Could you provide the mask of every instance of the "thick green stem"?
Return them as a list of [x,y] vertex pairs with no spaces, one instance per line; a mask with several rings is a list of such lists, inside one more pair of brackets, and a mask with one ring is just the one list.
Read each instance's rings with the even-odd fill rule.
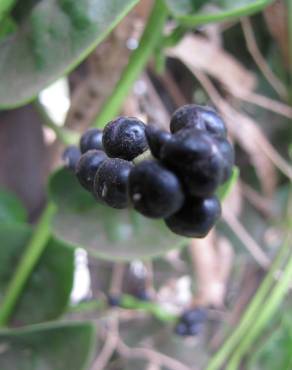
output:
[[12,314],[19,297],[25,284],[43,252],[46,246],[50,236],[50,225],[52,217],[55,211],[55,207],[53,204],[49,203],[45,209],[41,218],[33,234],[17,267],[13,277],[7,289],[0,311],[0,326],[5,326],[8,322]]
[[162,0],[155,0],[152,11],[140,41],[139,46],[132,54],[128,64],[124,70],[120,79],[113,91],[113,92],[104,105],[95,121],[94,126],[98,127],[102,127],[116,116],[119,112],[123,103],[135,81],[140,75],[161,39],[161,34],[168,14],[167,9]]
[[274,282],[275,273],[279,270],[289,248],[288,242],[285,242],[280,250],[267,275],[254,297],[245,312],[238,326],[234,331],[224,343],[217,353],[213,356],[206,369],[207,370],[219,370],[221,367],[238,345],[238,344],[246,334],[257,319],[262,308],[265,302],[265,300],[271,289]]

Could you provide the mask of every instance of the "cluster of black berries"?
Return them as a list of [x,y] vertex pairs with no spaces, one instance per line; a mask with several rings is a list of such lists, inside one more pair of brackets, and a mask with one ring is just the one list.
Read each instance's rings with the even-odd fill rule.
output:
[[[81,185],[93,194],[97,200],[113,208],[122,209],[131,206],[146,217],[155,218],[163,218],[167,226],[175,233],[183,236],[199,238],[205,236],[214,225],[220,214],[220,203],[214,194],[218,186],[226,181],[230,176],[234,162],[234,150],[226,138],[227,134],[225,124],[216,112],[210,108],[194,105],[186,105],[175,111],[171,119],[170,128],[171,133],[161,130],[152,125],[146,125],[138,119],[129,117],[120,117],[107,124],[103,131],[96,129],[91,129],[84,133],[80,141],[80,150],[76,147],[67,148],[64,154],[68,167],[74,170]],[[141,155],[149,148],[154,158],[138,161]]]
[[175,328],[175,333],[182,336],[195,336],[199,334],[202,330],[206,321],[207,321],[207,313],[206,309],[199,307],[195,307],[197,308],[190,309],[186,311],[181,315]]

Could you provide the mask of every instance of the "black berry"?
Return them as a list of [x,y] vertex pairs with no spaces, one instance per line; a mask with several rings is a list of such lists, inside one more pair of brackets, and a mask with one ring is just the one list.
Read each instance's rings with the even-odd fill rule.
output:
[[234,164],[235,157],[234,152],[233,146],[225,139],[224,138],[220,138],[217,140],[217,144],[223,160],[223,170],[222,183],[226,181],[230,178]]
[[183,106],[176,110],[172,116],[170,124],[170,129],[172,133],[174,133],[182,129],[190,128],[191,129],[197,129],[206,131],[211,134],[222,137],[226,137],[226,128],[224,123],[220,116],[212,108],[191,104]]
[[130,162],[117,158],[111,159],[109,158],[102,163],[97,172],[94,181],[94,188],[93,192],[96,198],[104,202],[108,205],[114,208],[121,209],[128,207],[128,202],[127,185],[129,174],[134,165]]
[[174,213],[181,208],[184,200],[184,196],[180,182],[175,174],[170,171],[157,161],[149,160],[140,163],[134,167],[129,176],[129,193],[131,201],[135,209],[147,217],[156,218],[164,218]]
[[139,291],[135,292],[134,296],[138,299],[144,301],[150,301],[150,296],[146,290],[137,290]]
[[103,136],[103,145],[105,150],[109,157],[114,157],[121,158],[127,160],[132,160],[147,149],[147,142],[145,134],[145,127],[144,123],[139,120],[135,118],[129,117],[120,117],[107,124],[104,129]]
[[73,146],[68,146],[63,153],[62,158],[64,160],[65,164],[66,167],[73,171],[75,171],[77,164],[81,156],[81,153],[78,147],[71,145]]
[[102,150],[103,148],[102,142],[102,138],[103,134],[102,131],[98,129],[93,128],[88,130],[81,136],[80,141],[80,149],[82,153],[84,153],[91,149]]
[[93,184],[95,175],[98,169],[103,162],[107,157],[103,151],[97,150],[90,150],[82,155],[79,160],[75,171],[77,178],[82,186],[89,191],[93,191]]
[[200,130],[182,130],[172,136],[163,147],[161,153],[162,161],[170,168],[175,171],[183,182],[188,192],[195,196],[208,196],[214,193],[217,187],[222,181],[224,169],[224,161],[214,138],[205,132]]
[[147,125],[145,131],[149,147],[152,154],[155,158],[160,159],[160,154],[162,146],[171,138],[171,134],[168,132],[161,130],[158,128],[152,125]]
[[169,217],[165,219],[166,224],[172,232],[182,236],[194,238],[202,238],[206,236],[210,230],[215,224],[221,213],[220,203],[216,196],[206,198],[187,198],[183,207],[176,213]]
[[179,335],[190,336],[194,336],[200,334],[207,319],[207,313],[205,309],[203,308],[198,307],[196,308],[190,309],[184,312],[179,319],[179,321],[177,325],[176,324],[175,332]]

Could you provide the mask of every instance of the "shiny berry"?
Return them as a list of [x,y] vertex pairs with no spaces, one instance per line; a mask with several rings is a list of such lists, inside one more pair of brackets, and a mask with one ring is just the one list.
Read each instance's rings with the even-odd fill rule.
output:
[[152,125],[147,125],[145,131],[149,147],[152,154],[155,158],[160,159],[160,154],[162,146],[171,138],[171,134],[168,132],[161,130],[158,128]]
[[145,132],[145,124],[136,118],[128,117],[119,117],[106,125],[104,129],[103,136],[103,145],[105,150],[109,157],[121,158],[127,160],[132,160],[140,154],[141,154],[148,148]]
[[219,138],[217,141],[217,144],[220,152],[223,159],[223,170],[222,183],[227,181],[230,177],[232,173],[232,169],[234,165],[235,156],[233,147],[227,140],[223,138]]
[[206,131],[211,134],[222,137],[226,137],[227,132],[225,125],[223,121],[216,111],[209,107],[202,106],[192,104],[188,105],[185,105],[176,110],[172,116],[170,124],[170,129],[172,133],[174,133],[182,129],[197,129]]
[[188,324],[202,323],[206,321],[207,317],[207,310],[201,307],[195,307],[197,308],[193,308],[186,311],[181,315],[181,321],[182,321]]
[[81,136],[80,143],[80,149],[83,154],[89,150],[95,149],[98,150],[103,150],[102,139],[103,134],[101,130],[93,128],[88,130]]
[[188,192],[195,196],[207,196],[213,194],[218,186],[222,181],[224,169],[224,161],[214,138],[205,132],[200,130],[182,130],[172,136],[172,138],[162,147],[161,156],[163,163],[178,174],[178,175],[183,182]]
[[94,188],[93,192],[97,199],[102,201],[111,207],[121,209],[128,207],[128,202],[127,185],[129,174],[134,165],[130,162],[117,158],[109,158],[102,163],[97,172],[94,181]]
[[75,171],[77,164],[81,156],[81,153],[78,147],[71,145],[73,146],[68,146],[63,153],[62,158],[63,159],[65,163],[65,167],[73,171]]
[[82,186],[89,191],[93,191],[93,184],[95,175],[98,169],[106,158],[107,158],[106,154],[102,151],[98,150],[91,150],[81,155],[80,160],[79,160],[75,171],[77,178]]
[[147,160],[136,165],[131,172],[129,178],[129,193],[132,204],[137,211],[148,217],[155,218],[164,218],[178,211],[182,206],[184,199],[184,194],[180,182],[175,174],[167,169],[159,162],[152,160]]
[[221,210],[220,203],[216,196],[206,198],[187,198],[184,205],[179,211],[168,218],[165,219],[165,222],[169,229],[176,234],[187,237],[196,238],[202,238],[206,236],[210,230],[215,224],[221,214]]

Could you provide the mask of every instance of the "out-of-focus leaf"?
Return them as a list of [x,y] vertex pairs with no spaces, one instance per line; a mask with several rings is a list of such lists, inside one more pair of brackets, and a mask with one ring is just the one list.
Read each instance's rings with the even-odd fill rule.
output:
[[98,204],[91,194],[82,189],[80,185],[73,175],[64,169],[56,172],[51,179],[49,189],[51,200],[55,202],[58,208],[53,224],[53,231],[57,237],[65,240],[77,247],[84,247],[91,255],[111,260],[129,260],[139,258],[148,258],[163,254],[174,248],[182,247],[185,243],[185,239],[174,234],[167,229],[162,220],[153,220],[146,218],[131,210],[117,210]]
[[8,223],[21,222],[19,223],[25,222],[27,218],[27,214],[25,209],[21,202],[12,194],[6,191],[2,190],[0,192],[0,223]]
[[[59,316],[66,308],[69,300],[73,282],[74,264],[74,254],[72,248],[67,247],[64,243],[51,238],[46,247],[45,251],[35,269],[27,282],[14,310],[11,320],[13,324],[21,325],[35,323],[53,319]],[[32,234],[32,230],[28,225],[20,224],[0,224],[0,237],[1,241],[0,256],[0,305],[5,296],[6,289],[13,276],[16,267]]]
[[13,6],[15,4],[16,0],[1,0],[0,5],[0,22],[4,16],[8,13]]
[[[200,1],[199,4],[193,0],[185,0],[181,1],[177,0],[165,0],[172,14],[180,20],[184,25],[195,26],[202,24],[220,21],[223,21],[231,19],[249,15],[259,11],[266,7],[273,0],[241,0],[237,1],[231,0],[222,0]],[[208,5],[208,10],[204,7]],[[200,10],[198,9],[201,4]],[[210,10],[212,6],[212,12]]]
[[0,41],[0,73],[1,77],[0,92],[0,107],[14,107],[29,101],[38,94],[38,92],[58,78],[71,70],[94,49],[94,48],[137,2],[139,0],[59,0],[55,1],[41,0],[32,2],[28,0],[22,0],[17,5],[14,11],[19,21],[19,26],[16,32]]
[[0,332],[0,364],[1,370],[62,370],[66,369],[75,370],[84,370],[88,368],[95,345],[94,330],[93,326],[88,323],[51,323],[37,325],[15,330],[4,330]]

